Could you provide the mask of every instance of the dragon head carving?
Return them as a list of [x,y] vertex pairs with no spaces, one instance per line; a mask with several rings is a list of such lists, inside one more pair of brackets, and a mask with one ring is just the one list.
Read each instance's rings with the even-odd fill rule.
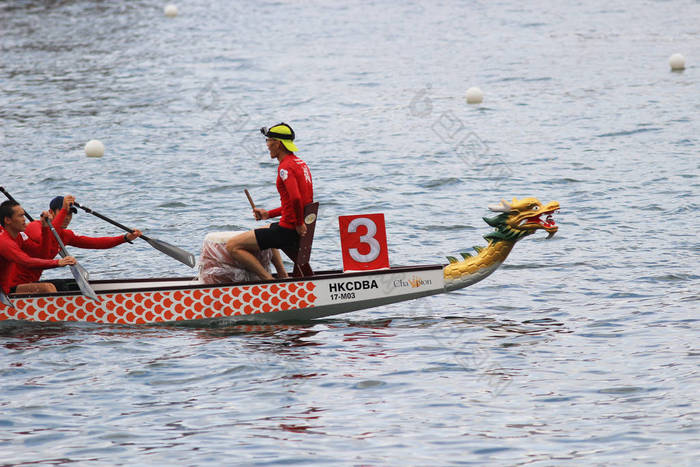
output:
[[490,210],[500,214],[492,218],[483,217],[484,221],[496,229],[483,237],[490,242],[486,248],[473,246],[478,255],[474,256],[465,252],[461,253],[463,260],[459,261],[456,257],[448,256],[450,263],[444,267],[445,286],[447,290],[455,290],[478,282],[488,276],[503,263],[518,240],[541,229],[547,231],[550,239],[559,229],[553,218],[553,213],[559,209],[559,203],[554,201],[544,205],[535,198],[530,197],[519,200],[515,198],[509,203],[504,200],[497,206],[488,206]]
[[510,241],[514,242],[540,229],[544,230],[549,234],[547,238],[551,238],[557,231],[558,227],[553,218],[553,213],[559,210],[559,203],[554,201],[544,205],[535,198],[530,197],[519,200],[515,198],[509,203],[504,200],[498,205],[488,207],[492,211],[502,213],[492,218],[483,217],[486,223],[495,228],[495,231],[484,236],[485,239],[493,241]]

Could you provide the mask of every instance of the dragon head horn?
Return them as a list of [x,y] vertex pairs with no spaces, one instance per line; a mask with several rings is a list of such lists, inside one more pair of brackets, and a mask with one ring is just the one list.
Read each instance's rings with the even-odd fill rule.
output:
[[502,199],[499,205],[494,205],[488,206],[489,210],[493,211],[494,212],[509,212],[512,210],[512,206],[504,199]]

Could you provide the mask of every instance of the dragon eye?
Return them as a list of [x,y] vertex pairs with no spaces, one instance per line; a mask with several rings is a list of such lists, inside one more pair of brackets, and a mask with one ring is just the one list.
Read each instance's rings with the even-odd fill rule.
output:
[[534,212],[535,211],[539,210],[539,206],[535,205],[531,206],[531,208]]

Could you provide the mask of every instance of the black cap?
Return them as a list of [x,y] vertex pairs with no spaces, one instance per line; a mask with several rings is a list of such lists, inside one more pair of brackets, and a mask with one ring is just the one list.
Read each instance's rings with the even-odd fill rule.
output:
[[[58,211],[62,208],[64,200],[64,196],[56,196],[58,197],[53,198],[50,203],[49,208],[54,211]],[[73,214],[77,213],[77,209],[75,206],[71,205],[70,210]]]

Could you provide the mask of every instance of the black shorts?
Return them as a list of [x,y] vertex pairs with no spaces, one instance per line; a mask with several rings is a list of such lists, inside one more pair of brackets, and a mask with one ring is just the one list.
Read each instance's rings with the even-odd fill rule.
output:
[[279,223],[273,223],[267,228],[263,228],[255,229],[254,232],[258,246],[261,250],[273,248],[283,249],[287,247],[293,247],[298,245],[299,236],[295,229],[289,229],[279,226]]

